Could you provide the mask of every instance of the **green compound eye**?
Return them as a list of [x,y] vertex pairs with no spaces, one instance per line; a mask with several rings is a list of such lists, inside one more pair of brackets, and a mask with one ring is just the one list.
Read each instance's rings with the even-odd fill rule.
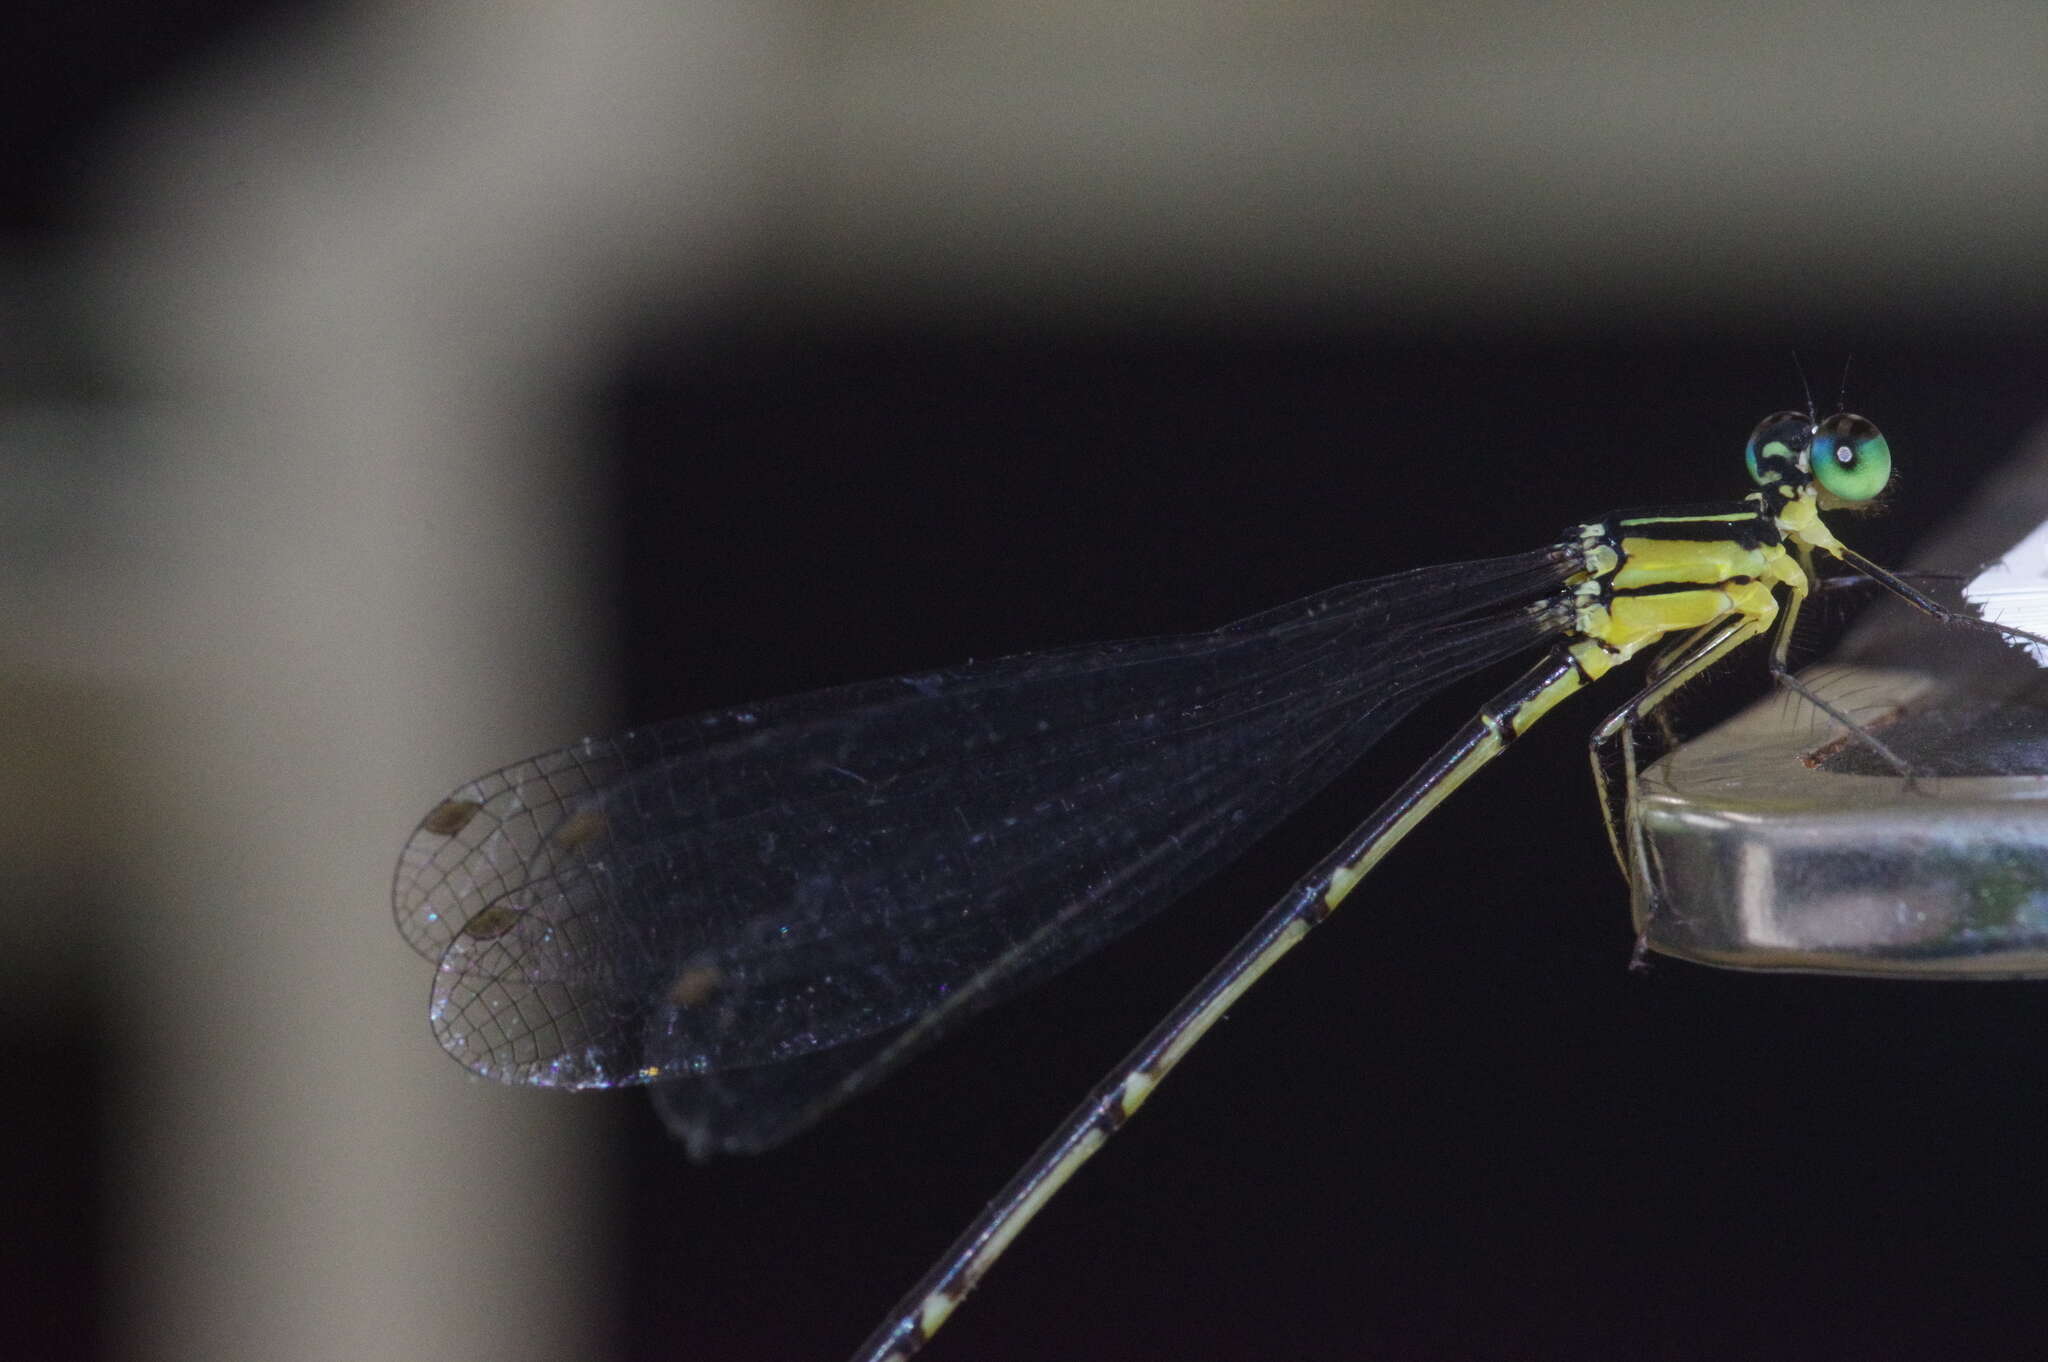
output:
[[1797,469],[1800,452],[1804,449],[1811,435],[1810,417],[1804,412],[1782,411],[1765,418],[1752,432],[1745,450],[1746,463],[1751,479],[1760,485],[1778,482]]
[[1824,420],[1815,430],[1810,451],[1811,471],[1825,493],[1845,503],[1866,503],[1883,492],[1890,478],[1892,463],[1887,441],[1873,422],[1857,414],[1841,413]]

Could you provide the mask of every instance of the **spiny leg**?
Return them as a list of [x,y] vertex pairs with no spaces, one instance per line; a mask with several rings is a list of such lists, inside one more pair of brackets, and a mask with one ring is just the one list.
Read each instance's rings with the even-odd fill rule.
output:
[[[1745,614],[1730,614],[1691,636],[1689,654],[1674,660],[1660,675],[1604,720],[1589,742],[1589,755],[1611,846],[1625,879],[1632,885],[1640,884],[1648,900],[1644,922],[1657,911],[1657,892],[1646,841],[1637,817],[1638,767],[1634,739],[1635,725],[1646,715],[1655,713],[1664,700],[1730,653],[1760,634],[1769,621]],[[1608,750],[1618,739],[1621,747],[1620,762],[1623,778],[1622,800],[1617,808],[1605,767]],[[1631,961],[1632,968],[1643,968],[1647,957],[1647,932],[1639,932]]]
[[[1845,545],[1830,549],[1845,565],[1927,615],[1945,624],[1997,635],[2008,641],[2020,640],[2048,647],[2048,637],[1985,619],[1944,606],[1922,592],[1900,575],[1878,565]],[[1927,579],[1957,579],[1949,574],[1923,573],[1917,575]]]
[[[1622,865],[1622,879],[1643,888],[1642,925],[1628,963],[1631,969],[1645,969],[1649,960],[1649,920],[1656,917],[1659,898],[1647,837],[1642,836],[1642,819],[1635,814],[1641,763],[1636,760],[1636,723],[1657,712],[1666,699],[1764,630],[1770,618],[1735,613],[1695,644],[1693,649],[1606,719],[1593,734],[1593,769],[1602,766],[1602,749],[1619,736],[1622,747],[1622,807],[1615,810],[1605,790],[1601,802],[1610,817],[1607,834]],[[1625,828],[1629,848],[1625,855],[1620,849]],[[1613,817],[1621,817],[1617,828]]]
[[[1648,666],[1645,679],[1646,684],[1655,682],[1666,674],[1706,637],[1722,625],[1722,620],[1715,619],[1690,631],[1675,641],[1668,643],[1659,650]],[[1659,728],[1660,735],[1667,750],[1675,748],[1679,741],[1668,710],[1659,708],[1653,712],[1653,717]]]
[[[1875,584],[1944,625],[1993,634],[2008,642],[2020,641],[2048,647],[2047,637],[1949,608],[1925,594],[1903,576],[1880,566],[1853,550],[1837,544],[1828,550],[1859,575],[1856,582]],[[1791,621],[1797,614],[1799,601],[1796,596],[1788,602],[1787,617],[1772,650],[1770,668],[1776,682],[1800,696],[1836,722],[1852,738],[1864,744],[1894,768],[1911,786],[1916,774],[1910,764],[1860,724],[1825,700],[1811,687],[1792,675],[1787,664]],[[1961,574],[1918,573],[1923,580],[1961,580]],[[1810,558],[1802,548],[1802,562],[1808,565],[1811,580]]]
[[1658,651],[1648,666],[1645,676],[1646,683],[1654,683],[1683,662],[1685,657],[1705,638],[1724,626],[1725,618],[1716,618],[1686,633],[1674,641],[1668,641]]
[[[1756,635],[1763,626],[1749,616],[1730,613],[1689,637],[1687,654],[1676,659],[1626,703],[1608,715],[1589,740],[1589,758],[1611,849],[1624,876],[1633,877],[1633,866],[1622,841],[1633,805],[1635,783],[1633,729],[1638,720],[1654,712],[1662,701],[1732,649]],[[1611,748],[1619,739],[1622,743],[1623,800],[1617,805],[1607,767]]]
[[[1910,784],[1916,773],[1909,764],[1879,738],[1824,698],[1813,688],[1792,673],[1788,661],[1791,637],[1807,592],[1801,589],[1794,589],[1786,593],[1769,654],[1768,669],[1776,684],[1798,695],[1832,720],[1848,734],[1868,747],[1891,766]],[[1910,600],[1933,613],[1941,611],[1939,606],[1904,583],[1900,584]],[[1813,580],[1809,553],[1802,546],[1800,550],[1801,565],[1807,570],[1807,580]],[[1882,578],[1872,577],[1882,584]]]

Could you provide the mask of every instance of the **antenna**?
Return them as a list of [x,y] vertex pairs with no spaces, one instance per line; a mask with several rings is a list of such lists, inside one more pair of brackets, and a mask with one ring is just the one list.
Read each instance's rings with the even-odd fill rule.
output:
[[1805,396],[1810,428],[1818,428],[1818,417],[1807,375],[1795,349],[1792,353],[1792,358],[1800,379],[1802,390]]

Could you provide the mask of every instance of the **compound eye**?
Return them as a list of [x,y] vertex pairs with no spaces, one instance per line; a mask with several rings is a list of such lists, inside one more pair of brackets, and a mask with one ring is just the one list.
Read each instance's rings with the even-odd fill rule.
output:
[[1808,415],[1802,412],[1782,411],[1765,418],[1753,431],[1746,446],[1745,459],[1751,479],[1760,485],[1781,481],[1799,467],[1800,456],[1811,438],[1813,428]]
[[1866,503],[1880,495],[1888,484],[1893,465],[1887,441],[1873,422],[1862,416],[1846,412],[1829,417],[1815,428],[1810,451],[1811,471],[1824,492],[1843,503]]

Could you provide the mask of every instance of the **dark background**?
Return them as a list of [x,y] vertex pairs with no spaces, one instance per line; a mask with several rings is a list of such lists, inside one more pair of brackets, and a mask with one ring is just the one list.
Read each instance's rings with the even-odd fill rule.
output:
[[[1275,970],[1023,1236],[930,1350],[933,1358],[1997,1355],[2041,1336],[2048,1000],[2040,985],[1912,985],[1724,973],[1664,960],[1632,973],[1626,901],[1592,806],[1584,735],[1627,683],[1562,710],[1422,827],[1309,946]],[[1979,322],[1966,299],[1895,304],[1879,277],[1836,298],[1732,287],[1711,316],[1622,306],[1527,313],[1456,305],[1347,328],[1340,307],[876,310],[820,305],[743,269],[708,314],[637,320],[582,400],[610,504],[598,542],[621,662],[611,687],[630,722],[879,675],[1073,642],[1204,628],[1354,577],[1526,548],[1615,507],[1740,495],[1742,439],[1762,414],[1837,391],[1886,428],[1899,482],[1882,515],[1837,526],[1845,541],[1892,564],[2041,419],[2048,348],[2025,309]],[[850,1349],[1081,1095],[1278,894],[1515,669],[1451,689],[1245,860],[1163,917],[1048,986],[997,1010],[783,1151],[691,1167],[637,1097],[579,1096],[610,1111],[621,1269],[612,1287],[617,1357],[636,1359],[832,1358]],[[109,1235],[99,1105],[112,1036],[91,999],[17,1020],[6,1222],[22,1356],[109,1356],[98,1303],[122,1265]],[[16,147],[7,231],[31,258],[88,225],[72,194],[107,117],[250,22],[295,22],[291,6],[54,9],[30,22],[39,51],[70,54],[7,88]],[[1728,668],[1715,695],[1737,701],[1762,684],[1758,658]],[[1680,719],[1703,723],[1716,701],[1687,697]],[[487,1289],[450,1264],[449,1293]]]
[[[1314,941],[1270,975],[1022,1238],[933,1346],[935,1356],[1788,1356],[1991,1348],[2037,1321],[2035,1232],[2048,1198],[2032,1135],[2042,1125],[2041,988],[1745,976],[1664,960],[1632,973],[1625,893],[1599,830],[1584,737],[1625,683],[1566,707],[1420,829]],[[1520,549],[1617,506],[1740,495],[1740,446],[1753,419],[1802,400],[1793,347],[1829,393],[1851,348],[1850,403],[1883,421],[1899,458],[1899,488],[1882,515],[1839,524],[1845,540],[1891,563],[2037,420],[2042,348],[2020,337],[1936,336],[1907,322],[1830,327],[1790,318],[1776,333],[1377,337],[1288,330],[1225,334],[743,333],[647,348],[617,394],[625,526],[620,573],[630,712],[649,716],[1058,642],[1200,628],[1356,575]],[[651,1119],[633,1118],[632,1356],[831,1356],[921,1270],[1085,1090],[1294,878],[1516,667],[1428,705],[1359,771],[1201,893],[1067,976],[996,1012],[782,1152],[686,1168]],[[1726,668],[1716,697],[1754,695],[1763,675],[1760,656]],[[1715,701],[1688,697],[1681,718],[1704,722]]]

